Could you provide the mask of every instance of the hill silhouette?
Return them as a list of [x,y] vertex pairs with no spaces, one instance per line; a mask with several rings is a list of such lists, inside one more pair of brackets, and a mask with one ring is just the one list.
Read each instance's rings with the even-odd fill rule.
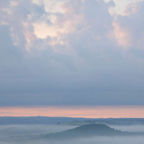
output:
[[89,124],[87,125],[79,126],[79,127],[60,132],[47,134],[46,135],[42,135],[40,136],[41,138],[54,139],[56,140],[61,139],[80,138],[78,137],[87,137],[104,136],[126,136],[143,135],[144,137],[144,133],[140,133],[128,132],[123,132],[119,130],[115,130],[115,129],[109,127],[109,126],[102,124]]

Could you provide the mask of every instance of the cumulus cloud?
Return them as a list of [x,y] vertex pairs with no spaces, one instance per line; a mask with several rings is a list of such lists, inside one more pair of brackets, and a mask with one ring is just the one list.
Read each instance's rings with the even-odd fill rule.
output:
[[144,1],[140,1],[138,2],[129,4],[126,8],[123,16],[119,15],[117,16],[115,22],[114,20],[114,25],[116,29],[116,33],[118,40],[119,43],[123,46],[127,48],[131,48],[136,49],[143,50],[143,38],[144,38],[143,34],[144,32],[143,27],[143,23],[144,21],[142,20],[143,14],[143,9]]
[[115,5],[113,1],[107,3],[102,0],[98,1],[94,0],[72,0],[61,2],[62,12],[46,10],[44,3],[35,2],[30,0],[9,0],[4,2],[0,2],[1,9],[0,10],[0,46],[1,44],[0,53],[1,65],[0,69],[1,77],[1,98],[0,105],[52,105],[61,104],[65,105],[70,104],[94,105],[121,104],[142,104],[143,90],[144,85],[143,80],[143,41],[143,9],[142,9],[144,2],[142,1],[131,4],[127,7],[123,15],[116,15],[114,16],[109,13],[109,8]]

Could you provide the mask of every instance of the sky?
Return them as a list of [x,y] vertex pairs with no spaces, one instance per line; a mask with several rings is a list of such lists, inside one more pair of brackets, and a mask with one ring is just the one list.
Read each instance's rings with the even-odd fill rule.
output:
[[116,106],[143,106],[144,96],[144,25],[144,21],[143,17],[144,11],[144,0],[113,0],[115,1],[94,0],[11,0],[0,1],[0,106],[5,112],[5,108],[30,107],[52,106],[53,107],[66,106],[79,107],[88,106],[92,107],[95,106],[113,106],[113,108]]
[[64,117],[81,118],[144,118],[144,114],[143,116],[144,110],[144,106],[81,106],[56,106],[45,106],[37,107],[39,106],[32,107],[28,106],[30,107],[1,107],[0,110],[0,116],[2,117],[6,116],[15,117],[29,117],[33,116],[34,117],[38,116],[51,117]]

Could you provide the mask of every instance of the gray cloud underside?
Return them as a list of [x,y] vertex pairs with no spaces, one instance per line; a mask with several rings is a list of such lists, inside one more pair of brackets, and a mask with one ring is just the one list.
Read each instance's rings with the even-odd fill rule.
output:
[[[143,10],[144,1],[137,2],[129,5],[125,11],[125,15],[110,15],[109,11],[109,7],[114,6],[113,2],[106,3],[102,0],[101,1],[89,0],[82,1],[80,0],[71,0],[63,3],[64,13],[56,13],[46,12],[43,5],[38,5],[29,0],[14,0],[15,4],[10,4],[11,0],[6,0],[4,1],[0,1],[0,50],[0,106],[34,105],[143,105],[144,83],[144,47],[144,30],[143,26],[144,22],[143,18],[144,8]],[[47,24],[47,26],[54,26],[58,28],[63,28],[67,24],[69,28],[54,37],[48,36],[45,38],[40,38],[35,34],[33,24],[41,22]],[[56,19],[53,23],[50,19],[50,15],[55,15]]]

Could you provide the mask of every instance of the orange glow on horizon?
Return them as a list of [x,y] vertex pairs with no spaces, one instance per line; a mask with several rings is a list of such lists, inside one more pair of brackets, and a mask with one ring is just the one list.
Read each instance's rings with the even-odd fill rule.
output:
[[81,106],[71,106],[73,107],[65,106],[58,107],[50,106],[52,107],[45,106],[47,107],[0,107],[0,116],[8,116],[19,117],[36,116],[40,116],[59,117],[72,117],[91,118],[144,118],[144,106],[97,106],[93,107]]

